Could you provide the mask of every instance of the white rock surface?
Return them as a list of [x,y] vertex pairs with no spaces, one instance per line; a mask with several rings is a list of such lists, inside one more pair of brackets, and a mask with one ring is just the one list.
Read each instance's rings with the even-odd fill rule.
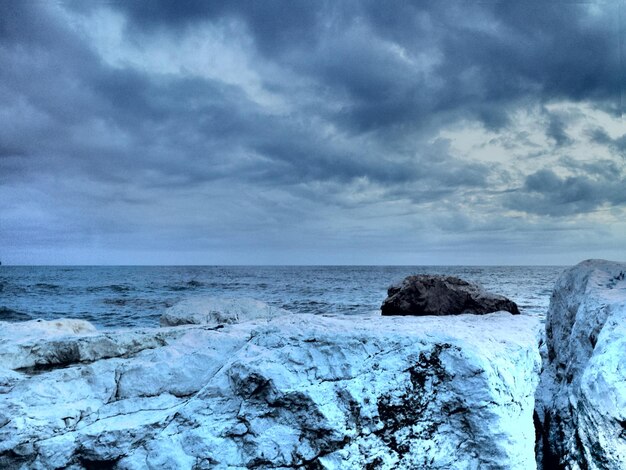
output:
[[122,334],[114,332],[98,332],[94,326],[87,321],[72,319],[63,319],[51,321],[34,320],[18,323],[0,322],[0,368],[13,369],[42,369],[57,368],[82,362],[92,362],[99,359],[132,354],[143,349],[159,347],[165,344],[163,337],[175,335],[172,331],[156,331],[152,329],[145,330],[127,331]]
[[[326,317],[310,315],[289,315],[228,325],[218,329],[202,325],[139,331],[74,334],[56,338],[53,344],[43,337],[44,348],[83,344],[72,361],[39,362],[37,367],[13,370],[0,377],[0,468],[44,469],[63,468],[175,469],[236,468],[377,468],[531,469],[535,466],[532,416],[540,359],[536,344],[539,321],[525,316],[496,313],[483,316],[463,315],[452,317]],[[31,361],[13,361],[13,366],[38,362]]]
[[210,325],[215,326],[236,323],[256,319],[269,319],[291,313],[283,309],[271,306],[264,302],[252,299],[242,298],[196,297],[184,300],[169,308],[162,315],[160,321],[161,326],[174,326],[190,324]]
[[590,259],[565,272],[557,282],[546,321],[548,360],[541,377],[541,383],[537,393],[537,411],[544,438],[540,441],[540,453],[546,470],[554,468],[579,469],[626,469],[626,264]]

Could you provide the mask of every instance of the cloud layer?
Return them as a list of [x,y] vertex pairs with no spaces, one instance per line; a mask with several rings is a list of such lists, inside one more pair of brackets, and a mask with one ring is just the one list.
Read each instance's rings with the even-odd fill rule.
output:
[[0,9],[0,247],[3,261],[18,263],[390,263],[417,264],[570,263],[592,255],[624,259],[626,184],[626,133],[622,116],[625,30],[619,23],[623,2],[386,2],[177,2],[161,0],[152,2],[1,2]]

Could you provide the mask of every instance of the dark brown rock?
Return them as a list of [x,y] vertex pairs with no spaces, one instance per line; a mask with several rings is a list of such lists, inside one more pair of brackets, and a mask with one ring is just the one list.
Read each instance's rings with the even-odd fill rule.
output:
[[388,290],[388,296],[383,303],[381,309],[382,315],[454,315],[463,313],[484,314],[503,310],[515,314],[520,314],[516,303],[503,296],[487,292],[479,286],[468,282],[456,277],[436,275],[413,275],[406,278],[398,285],[391,286]]

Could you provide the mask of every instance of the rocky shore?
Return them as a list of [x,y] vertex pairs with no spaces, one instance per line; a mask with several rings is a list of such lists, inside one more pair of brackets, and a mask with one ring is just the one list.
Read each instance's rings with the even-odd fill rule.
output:
[[[0,322],[0,468],[45,469],[69,468],[166,469],[245,468],[378,468],[535,469],[537,454],[543,468],[622,468],[626,459],[623,442],[626,402],[621,358],[626,354],[623,317],[626,313],[626,265],[590,260],[567,271],[556,285],[546,323],[547,336],[538,318],[504,312],[442,316],[345,316],[297,315],[252,300],[196,299],[180,304],[164,314],[161,328],[101,331],[81,320]],[[543,367],[539,348],[546,352]]]

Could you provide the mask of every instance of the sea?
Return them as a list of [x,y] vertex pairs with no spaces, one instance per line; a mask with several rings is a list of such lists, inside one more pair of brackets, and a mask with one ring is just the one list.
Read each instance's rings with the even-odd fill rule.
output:
[[522,314],[545,317],[553,287],[558,276],[567,267],[559,266],[74,266],[4,266],[0,267],[0,321],[22,321],[36,319],[76,318],[87,320],[102,329],[157,326],[161,314],[169,307],[184,299],[200,296],[214,296],[234,298],[253,298],[298,313],[346,315],[370,314],[379,310],[389,286],[412,274],[438,274],[453,275],[481,285],[489,291],[504,295],[517,303]]

